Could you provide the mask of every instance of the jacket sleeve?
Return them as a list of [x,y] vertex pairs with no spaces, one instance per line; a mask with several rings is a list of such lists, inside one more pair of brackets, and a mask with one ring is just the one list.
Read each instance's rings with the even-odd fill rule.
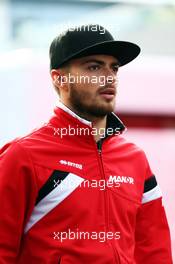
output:
[[5,145],[0,151],[0,264],[12,264],[16,263],[17,258],[21,244],[21,240],[23,235],[23,230],[26,222],[31,212],[35,202],[37,190],[34,169],[28,153],[21,147],[19,143],[13,142]]
[[153,264],[157,263],[162,264],[172,264],[172,258],[170,236],[169,227],[168,225],[164,208],[162,204],[162,196],[160,188],[157,182],[155,177],[152,173],[148,164],[144,186],[144,191],[142,199],[142,204],[138,210],[136,222],[135,241],[135,259],[137,264]]

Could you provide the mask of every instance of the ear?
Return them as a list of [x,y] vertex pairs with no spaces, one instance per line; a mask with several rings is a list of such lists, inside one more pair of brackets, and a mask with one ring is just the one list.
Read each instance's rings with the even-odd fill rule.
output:
[[58,69],[53,69],[52,71],[51,69],[50,75],[51,73],[52,82],[55,88],[61,93],[61,91],[67,91],[69,90],[68,85],[68,81],[67,77],[62,70]]
[[60,78],[60,71],[55,69],[52,69],[50,73],[53,85],[58,88],[59,88],[60,84],[59,80]]

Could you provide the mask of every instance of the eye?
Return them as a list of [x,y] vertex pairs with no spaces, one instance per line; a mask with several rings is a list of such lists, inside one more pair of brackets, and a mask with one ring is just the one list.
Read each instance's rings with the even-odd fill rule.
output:
[[113,70],[114,72],[118,72],[119,66],[118,64],[117,64],[113,66]]
[[100,69],[100,65],[96,64],[88,66],[88,69],[91,71],[95,71],[99,69]]

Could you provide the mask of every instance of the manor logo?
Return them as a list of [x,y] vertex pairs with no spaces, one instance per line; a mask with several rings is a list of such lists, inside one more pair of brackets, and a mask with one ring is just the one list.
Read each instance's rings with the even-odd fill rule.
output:
[[75,163],[65,160],[60,160],[59,163],[63,165],[69,166],[80,169],[81,171],[83,166],[81,165],[83,164],[79,164]]
[[110,176],[108,181],[111,183],[111,182],[114,183],[119,183],[130,184],[134,184],[134,178],[133,178],[129,176]]

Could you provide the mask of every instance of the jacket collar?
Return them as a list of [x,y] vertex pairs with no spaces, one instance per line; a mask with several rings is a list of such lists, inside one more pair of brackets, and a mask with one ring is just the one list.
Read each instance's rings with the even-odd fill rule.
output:
[[[126,129],[126,128],[122,121],[119,118],[119,117],[112,112],[107,116],[107,128],[111,128],[114,130],[112,131],[117,131],[119,134],[127,130]],[[71,110],[65,105],[60,101],[57,103],[57,107],[61,109],[65,112],[67,113],[71,116],[80,121],[81,123],[90,127],[92,127],[92,122],[89,121],[79,116]]]
[[91,127],[92,127],[92,122],[88,121],[89,120],[83,119],[83,118],[79,116],[71,110],[65,105],[60,101],[59,101],[57,105],[57,107],[61,108],[63,110],[70,115],[76,119],[77,119],[82,123]]

